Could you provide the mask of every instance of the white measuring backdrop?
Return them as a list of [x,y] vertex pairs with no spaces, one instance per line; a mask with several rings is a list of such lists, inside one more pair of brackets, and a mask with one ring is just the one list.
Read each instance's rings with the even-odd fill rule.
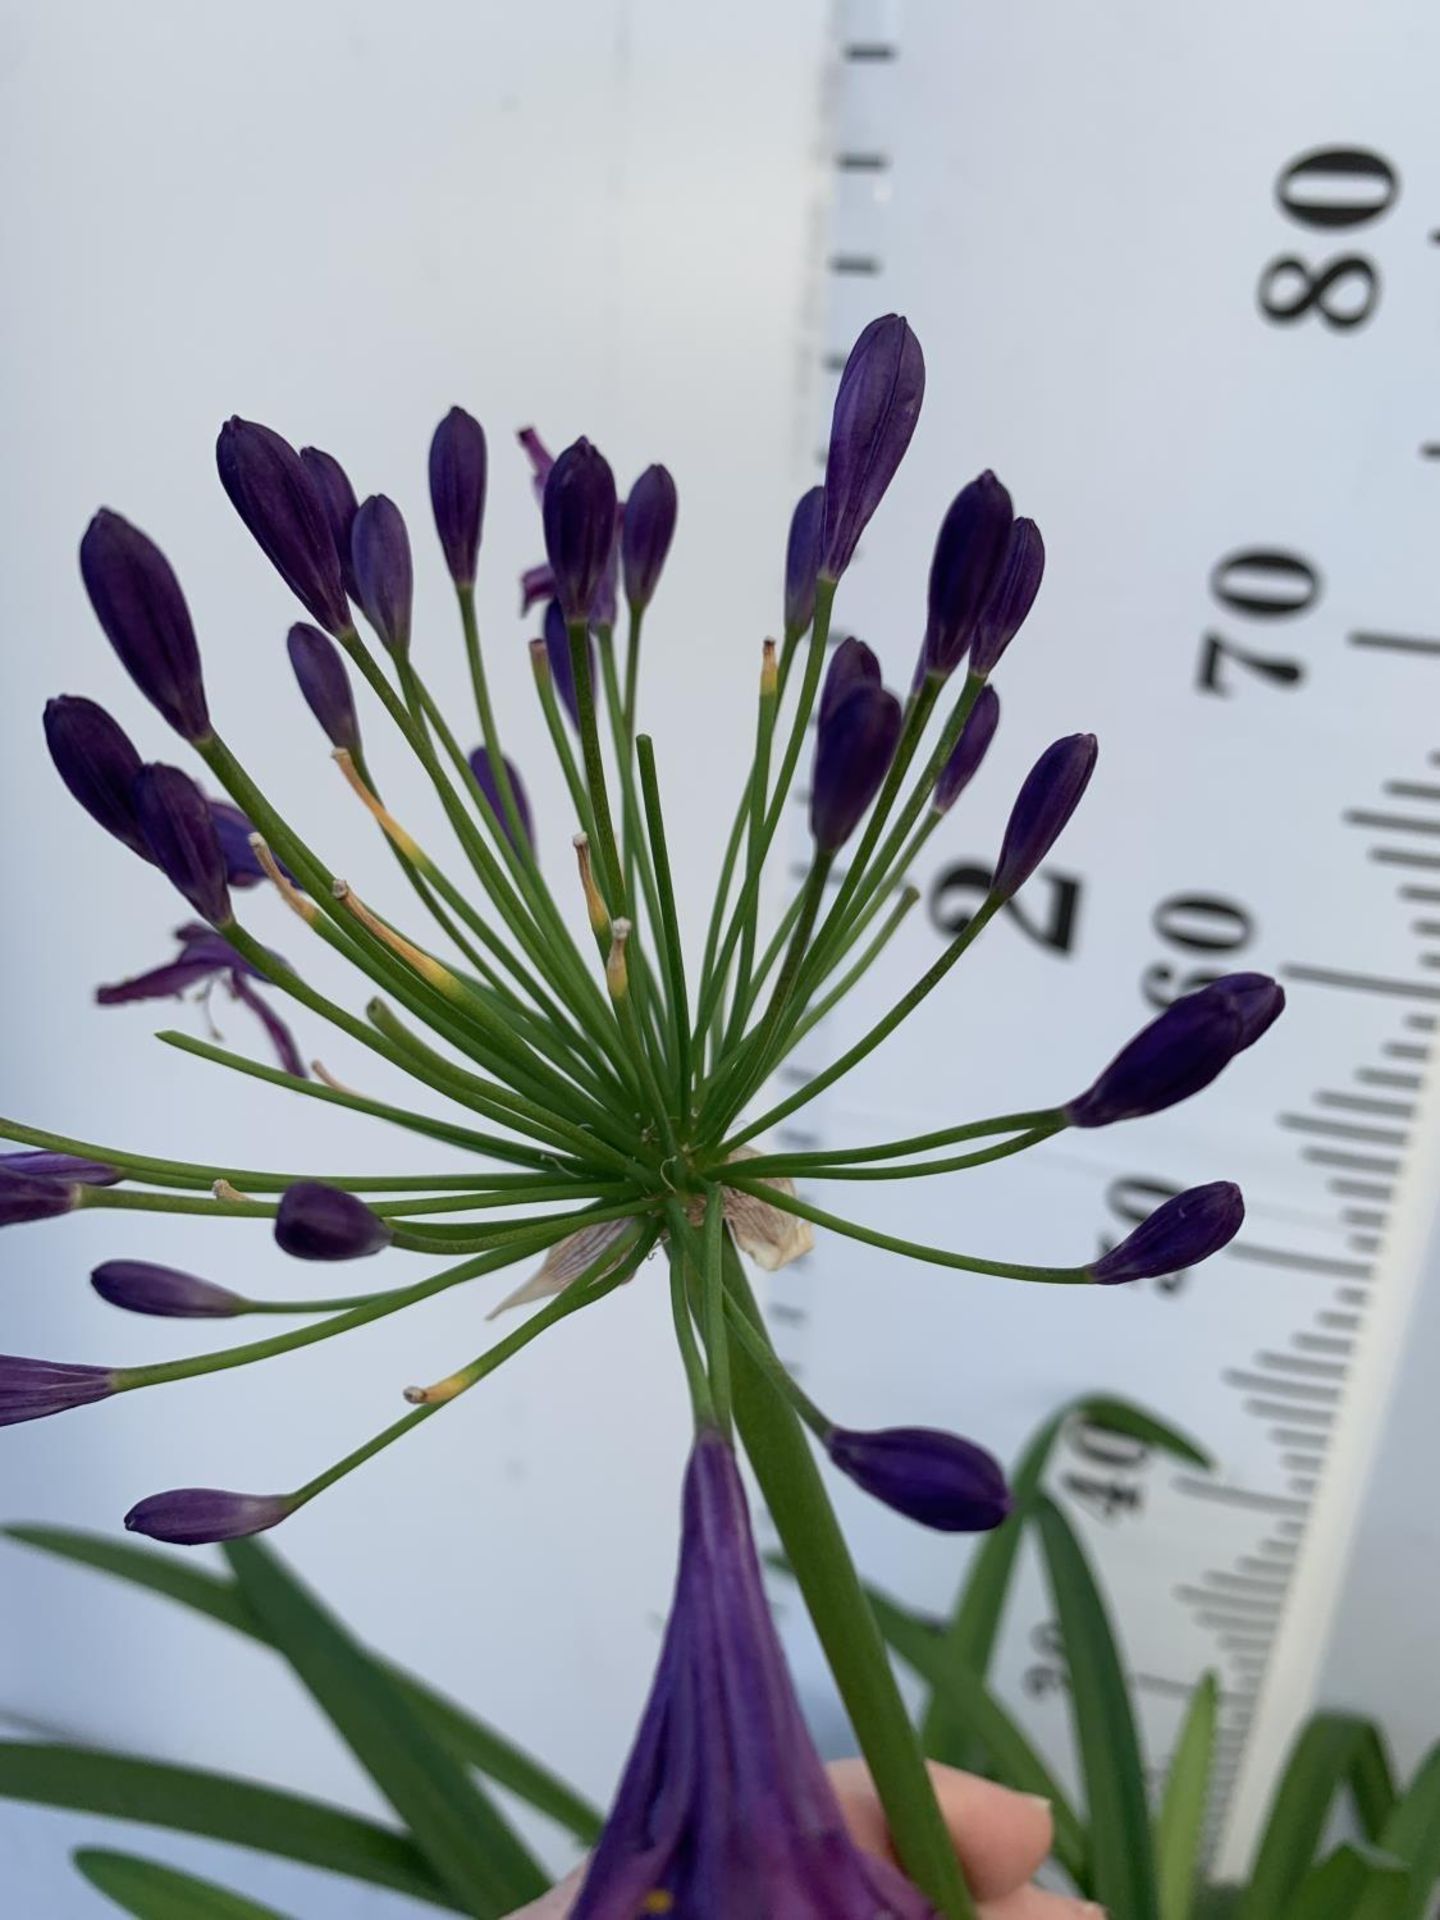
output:
[[[775,1290],[785,1349],[821,1402],[847,1420],[955,1423],[1008,1454],[1068,1394],[1107,1389],[1147,1403],[1201,1437],[1220,1463],[1211,1477],[1076,1432],[1057,1470],[1108,1581],[1144,1705],[1150,1761],[1164,1765],[1186,1691],[1207,1667],[1221,1677],[1230,1864],[1238,1864],[1295,1721],[1321,1697],[1386,1717],[1407,1761],[1440,1729],[1440,1677],[1428,1644],[1440,1573],[1431,1338],[1417,1309],[1433,1229],[1440,1137],[1424,1091],[1440,1005],[1440,391],[1440,166],[1428,80],[1440,62],[1440,14],[1425,6],[1111,7],[1104,22],[1059,0],[1000,8],[867,3],[840,10],[824,365],[833,378],[857,329],[876,310],[907,311],[928,355],[928,397],[912,452],[843,590],[836,620],[877,646],[895,683],[908,681],[934,527],[957,485],[992,464],[1046,535],[1050,570],[1034,615],[996,674],[1003,716],[991,759],[917,872],[923,901],[876,977],[816,1039],[796,1081],[876,1017],[977,905],[1017,781],[1050,738],[1088,728],[1102,741],[1093,787],[1051,861],[930,1004],[855,1076],[786,1123],[789,1145],[851,1144],[1070,1097],[1157,1007],[1218,971],[1259,967],[1283,979],[1290,1009],[1266,1041],[1184,1108],[951,1179],[824,1189],[820,1201],[917,1240],[1036,1262],[1084,1260],[1178,1187],[1229,1176],[1243,1183],[1249,1212],[1239,1241],[1203,1270],[1108,1293],[1035,1288],[910,1265],[829,1235]],[[1048,1749],[1064,1746],[1066,1702],[1041,1582],[1032,1570],[1005,1646],[1000,1677]],[[854,1498],[845,1505],[865,1562],[903,1599],[943,1608],[955,1588],[957,1553]]]

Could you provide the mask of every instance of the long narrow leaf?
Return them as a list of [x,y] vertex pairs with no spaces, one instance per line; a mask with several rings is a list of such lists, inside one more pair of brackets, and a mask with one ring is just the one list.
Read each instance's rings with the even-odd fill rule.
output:
[[408,1836],[334,1807],[231,1776],[58,1743],[4,1742],[0,1742],[0,1798],[130,1820],[243,1846],[402,1892],[432,1904],[454,1909],[457,1904]]
[[482,1920],[497,1920],[544,1891],[549,1881],[482,1790],[426,1728],[397,1687],[275,1555],[254,1540],[232,1542],[224,1549],[244,1596],[302,1682],[404,1823],[444,1884],[452,1890],[463,1910]]
[[1352,1716],[1322,1713],[1306,1724],[1295,1742],[1274,1798],[1239,1920],[1274,1920],[1294,1897],[1313,1862],[1336,1799],[1347,1786],[1352,1790],[1368,1839],[1375,1840],[1394,1811],[1394,1789],[1382,1739],[1373,1723]]
[[[81,1531],[38,1526],[11,1526],[3,1532],[19,1542],[166,1597],[272,1648],[274,1644],[231,1580],[175,1555]],[[462,1759],[591,1846],[599,1835],[601,1815],[562,1780],[489,1725],[399,1667],[380,1662],[432,1730]]]
[[[1395,1920],[1424,1920],[1440,1878],[1440,1745],[1435,1746],[1426,1757],[1380,1831],[1379,1844],[1383,1851],[1403,1861],[1409,1869],[1409,1886],[1395,1911]],[[1363,1898],[1356,1909],[1355,1920],[1391,1920],[1391,1911],[1378,1896]]]
[[1215,1675],[1207,1672],[1192,1695],[1170,1767],[1156,1830],[1156,1853],[1161,1920],[1190,1920],[1209,1798],[1219,1692]]
[[90,1884],[137,1920],[287,1920],[278,1911],[170,1867],[131,1855],[100,1849],[80,1849],[72,1856],[76,1868]]
[[982,1752],[993,1776],[1016,1790],[1044,1798],[1051,1804],[1054,1827],[1053,1854],[1081,1892],[1090,1890],[1085,1831],[1065,1794],[1025,1735],[987,1688],[984,1682],[955,1660],[938,1632],[873,1588],[865,1589],[882,1635],[890,1647],[946,1704]]
[[1347,1843],[1306,1873],[1293,1900],[1285,1912],[1282,1920],[1354,1920],[1362,1900],[1370,1904],[1380,1920],[1397,1920],[1408,1891],[1411,1876],[1400,1862]]
[[1146,1801],[1145,1774],[1127,1686],[1107,1612],[1082,1547],[1064,1516],[1045,1495],[1036,1500],[1035,1515],[1069,1671],[1072,1729],[1079,1752],[1087,1794],[1094,1897],[1112,1913],[1128,1920],[1158,1920],[1158,1903],[1152,1838]]

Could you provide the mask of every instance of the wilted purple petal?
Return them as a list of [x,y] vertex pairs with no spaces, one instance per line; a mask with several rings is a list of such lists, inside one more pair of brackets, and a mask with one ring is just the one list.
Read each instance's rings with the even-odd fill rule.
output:
[[210,728],[198,648],[189,612],[176,576],[162,552],[147,536],[115,512],[103,508],[91,521],[80,546],[80,568],[90,602],[114,650],[140,690],[177,732],[192,743],[209,737]]
[[176,1545],[199,1545],[246,1537],[273,1527],[295,1510],[294,1496],[258,1496],[207,1488],[183,1488],[155,1494],[140,1501],[125,1517],[125,1528],[157,1540]]
[[249,983],[259,977],[255,968],[212,929],[192,924],[178,929],[179,951],[172,961],[122,982],[99,987],[95,992],[98,1005],[116,1005],[181,996],[192,988],[205,986],[219,978],[227,979],[232,995],[260,1018],[285,1070],[299,1078],[307,1077],[304,1062],[291,1033]]
[[530,611],[531,607],[540,602],[553,599],[556,590],[554,575],[548,564],[543,563],[527,569],[521,574],[521,613],[522,617]]
[[533,427],[527,427],[518,431],[516,437],[526,455],[531,467],[533,489],[537,503],[543,503],[546,482],[556,460]]

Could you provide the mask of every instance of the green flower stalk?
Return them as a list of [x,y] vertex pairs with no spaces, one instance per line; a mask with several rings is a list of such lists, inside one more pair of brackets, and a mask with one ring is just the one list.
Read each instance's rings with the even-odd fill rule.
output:
[[[753,745],[702,946],[678,922],[664,793],[686,770],[639,722],[640,627],[663,646],[666,560],[677,527],[676,488],[664,466],[649,466],[621,510],[609,463],[584,439],[552,460],[529,430],[548,565],[525,574],[524,599],[549,595],[544,640],[531,643],[536,690],[564,779],[579,873],[543,874],[536,851],[560,842],[536,824],[490,688],[474,593],[488,475],[484,432],[454,408],[429,447],[430,504],[455,599],[480,736],[431,696],[424,676],[437,640],[414,624],[411,544],[400,509],[382,494],[358,506],[339,463],[238,418],[221,430],[217,461],[228,498],[311,620],[290,630],[289,662],[345,779],[412,887],[415,919],[378,914],[343,861],[282,814],[206,699],[200,646],[175,572],[154,542],[112,512],[98,515],[81,545],[84,582],[105,633],[139,689],[230,798],[214,802],[181,770],[152,763],[93,702],[63,698],[46,720],[52,755],[70,791],[116,841],[166,874],[201,920],[153,992],[224,977],[251,1002],[263,983],[304,1023],[305,1051],[266,1010],[279,1068],[170,1031],[159,1037],[204,1061],[459,1148],[467,1170],[389,1178],[315,1169],[254,1169],[109,1146],[5,1120],[0,1135],[29,1151],[0,1157],[0,1226],[100,1208],[270,1222],[279,1253],[312,1261],[439,1262],[427,1275],[303,1302],[249,1297],[145,1261],[107,1262],[95,1275],[102,1298],[152,1319],[289,1315],[298,1325],[187,1358],[124,1368],[0,1356],[0,1425],[287,1354],[496,1275],[494,1312],[534,1306],[519,1328],[409,1398],[411,1408],[281,1495],[183,1487],[138,1501],[129,1525],[186,1544],[273,1527],[480,1382],[558,1323],[633,1282],[670,1313],[698,1424],[679,1595],[704,1592],[695,1474],[723,1493],[726,1563],[742,1569],[747,1641],[730,1644],[738,1713],[753,1673],[776,1673],[730,1450],[748,1450],[874,1776],[915,1895],[896,1910],[974,1914],[807,1436],[897,1511],[939,1526],[994,1526],[1009,1502],[999,1471],[972,1442],[898,1425],[865,1435],[821,1416],[784,1376],[751,1293],[744,1262],[772,1271],[808,1250],[818,1227],[899,1257],[1038,1284],[1107,1285],[1148,1272],[1183,1240],[1188,1261],[1224,1245],[1244,1213],[1237,1190],[1215,1182],[1099,1263],[925,1246],[817,1204],[795,1185],[946,1176],[1039,1147],[1063,1130],[1154,1111],[1209,1082],[1279,1011],[1278,989],[1247,975],[1128,1047],[1086,1095],[846,1151],[786,1155],[749,1144],[863,1060],[926,1003],[1048,853],[1082,796],[1096,759],[1088,734],[1055,743],[1017,796],[989,895],[966,928],[825,1071],[767,1110],[764,1090],[790,1050],[878,964],[917,894],[907,871],[980,765],[999,707],[986,682],[1035,598],[1044,547],[990,473],[961,493],[939,528],[926,650],[907,701],[886,690],[882,653],[850,640],[829,656],[831,617],[848,566],[910,442],[924,397],[924,359],[907,323],[891,314],[865,328],[838,392],[825,487],[804,496],[788,534],[780,642],[763,646]],[[688,1885],[687,1848],[707,1824],[716,1779],[696,1775],[693,1806],[669,1805],[674,1856],[649,1882],[629,1851],[665,1774],[637,1760],[586,1912],[657,1911]],[[777,925],[763,923],[766,880],[798,777],[808,781],[813,858]],[[406,1076],[409,1099],[382,1104],[304,1061],[327,1026]],[[777,1679],[766,1751],[790,1782],[766,1818],[783,1825],[814,1784],[808,1739]],[[398,748],[435,792],[453,843],[438,853],[415,840],[391,796]],[[708,1672],[710,1637],[741,1630],[709,1596],[689,1601],[669,1645]],[[279,894],[301,929],[292,959],[281,960],[259,931],[266,890]],[[849,1868],[830,1887],[834,1920],[873,1920],[873,1886]],[[310,982],[312,939],[349,963],[355,992],[333,1000]],[[713,1885],[765,1884],[741,1820]],[[647,1733],[700,1711],[687,1689],[664,1682]],[[675,1734],[718,1756],[722,1735],[710,1725]],[[622,664],[614,632],[621,575],[630,621]],[[671,1268],[667,1302],[645,1263],[662,1246]]]

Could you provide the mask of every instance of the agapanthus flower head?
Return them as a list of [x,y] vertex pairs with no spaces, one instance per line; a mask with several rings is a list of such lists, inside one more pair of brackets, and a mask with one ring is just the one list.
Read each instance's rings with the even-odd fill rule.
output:
[[255,967],[209,926],[190,923],[175,930],[180,949],[173,960],[123,981],[96,988],[96,1004],[111,1006],[179,996],[195,988],[205,989],[224,979],[233,998],[245,1005],[261,1022],[285,1071],[297,1078],[306,1078],[305,1064],[291,1032],[256,991],[254,983],[260,976]]
[[100,826],[147,861],[151,857],[135,812],[131,786],[142,764],[140,754],[118,723],[98,704],[81,696],[60,696],[48,701],[44,713],[44,729],[50,757],[71,795]]
[[358,604],[359,594],[351,559],[351,534],[358,507],[358,497],[345,469],[333,455],[317,447],[300,448],[300,459],[315,485],[334,542],[347,597]]
[[1011,527],[1003,561],[975,628],[970,653],[970,670],[981,677],[990,674],[1031,611],[1043,578],[1045,554],[1041,533],[1032,518],[1018,517]]
[[328,505],[312,470],[290,444],[270,428],[236,417],[226,422],[217,440],[216,459],[221,483],[239,515],[286,584],[321,626],[336,636],[351,630],[352,623],[338,548]]
[[211,731],[197,641],[182,590],[170,564],[151,539],[118,514],[103,508],[92,519],[80,545],[81,573],[92,607],[116,654],[139,689],[177,733],[192,743],[206,739]]
[[787,632],[798,635],[808,629],[813,619],[820,557],[820,542],[824,501],[824,486],[815,486],[802,495],[792,514],[787,539],[784,596],[784,621]]
[[253,1495],[208,1488],[182,1488],[154,1494],[140,1501],[125,1515],[125,1528],[156,1540],[175,1545],[200,1545],[247,1537],[273,1527],[295,1510],[295,1499],[286,1495]]
[[116,1391],[115,1373],[110,1369],[87,1365],[69,1365],[16,1356],[0,1355],[0,1427],[46,1417],[106,1398]]
[[903,722],[899,700],[862,670],[818,724],[811,788],[810,826],[818,851],[833,855],[848,840],[878,792],[892,762]]
[[837,1467],[871,1495],[916,1522],[942,1532],[978,1532],[997,1527],[1009,1514],[1013,1502],[1000,1465],[985,1449],[954,1433],[919,1426],[863,1431],[832,1427],[825,1437],[826,1452]]
[[1084,1093],[1068,1103],[1064,1111],[1071,1125],[1093,1128],[1157,1112],[1188,1098],[1212,1082],[1237,1054],[1254,1043],[1281,1013],[1285,1000],[1283,989],[1265,974],[1243,973],[1224,977],[1173,1002],[1125,1046]]
[[481,540],[486,493],[488,462],[486,439],[480,423],[459,406],[452,407],[435,429],[429,452],[428,471],[432,510],[440,543],[453,583],[460,589],[474,584]]
[[567,622],[590,621],[614,543],[617,503],[614,477],[606,459],[587,439],[581,438],[557,456],[545,481],[542,512],[547,557],[555,580],[556,596]]
[[621,551],[625,595],[632,611],[643,611],[653,597],[674,536],[679,499],[673,478],[665,466],[657,464],[649,466],[633,485],[625,503],[621,536]]
[[[488,750],[480,745],[469,755],[469,763],[477,783],[487,798],[503,831],[512,838],[500,786]],[[505,769],[524,836],[532,851],[534,847],[533,815],[525,788],[517,769],[508,756],[503,756]]]
[[943,519],[937,539],[929,578],[927,623],[921,656],[924,672],[943,680],[959,665],[977,632],[985,606],[993,594],[1004,563],[1013,520],[1011,496],[992,471],[986,470],[957,494]]
[[1200,1263],[1231,1242],[1243,1223],[1245,1208],[1240,1188],[1232,1182],[1218,1181],[1183,1191],[1165,1202],[1123,1240],[1088,1269],[1092,1280],[1101,1284],[1117,1284],[1167,1275]]
[[72,1175],[63,1177],[40,1173],[30,1169],[0,1166],[0,1226],[23,1224],[53,1218],[70,1211],[79,1203],[79,1187],[82,1182]]
[[977,697],[960,736],[936,783],[931,803],[936,812],[943,815],[949,811],[977,773],[988,751],[998,725],[1000,714],[1000,702],[995,690],[987,683]]
[[387,1223],[354,1194],[321,1182],[308,1180],[294,1183],[281,1196],[274,1227],[275,1239],[284,1252],[298,1258],[321,1261],[345,1260],[373,1255],[389,1245],[392,1235]]
[[994,894],[1005,900],[1012,896],[1044,860],[1077,807],[1093,772],[1099,748],[1094,735],[1078,734],[1056,741],[1041,755],[1022,786],[1010,814],[993,883]]
[[14,1174],[36,1178],[98,1186],[113,1185],[124,1176],[115,1166],[63,1152],[46,1149],[21,1149],[0,1152],[0,1174]]
[[351,555],[359,602],[366,617],[388,651],[399,657],[409,651],[413,600],[413,567],[408,534],[401,512],[386,495],[372,495],[359,507],[351,531]]
[[207,799],[189,776],[180,770],[157,762],[142,767],[133,784],[136,814],[153,860],[198,914],[213,925],[223,925],[232,919],[225,857]]
[[230,1317],[244,1310],[246,1303],[241,1296],[212,1282],[171,1267],[138,1260],[118,1259],[102,1263],[91,1272],[91,1283],[96,1293],[110,1304],[127,1311],[155,1317],[176,1318]]
[[296,622],[287,635],[287,651],[297,683],[314,717],[334,747],[354,754],[360,751],[360,731],[349,677],[337,646],[331,638],[313,625]]
[[857,339],[842,374],[834,404],[823,498],[819,572],[826,578],[837,581],[851,561],[860,538],[896,472],[913,435],[924,393],[925,367],[919,343],[903,318],[892,313],[870,322]]
[[[565,616],[558,600],[551,600],[547,606],[543,626],[543,636],[553,684],[556,693],[575,727],[579,728],[579,705]],[[587,642],[592,683],[595,678],[595,644],[590,638]]]
[[612,1809],[573,1908],[573,1920],[635,1920],[639,1914],[825,1920],[932,1920],[933,1908],[889,1863],[867,1855],[849,1838],[838,1801],[813,1745],[770,1617],[734,1455],[717,1433],[705,1430],[695,1441],[685,1481],[680,1566],[657,1673]]

